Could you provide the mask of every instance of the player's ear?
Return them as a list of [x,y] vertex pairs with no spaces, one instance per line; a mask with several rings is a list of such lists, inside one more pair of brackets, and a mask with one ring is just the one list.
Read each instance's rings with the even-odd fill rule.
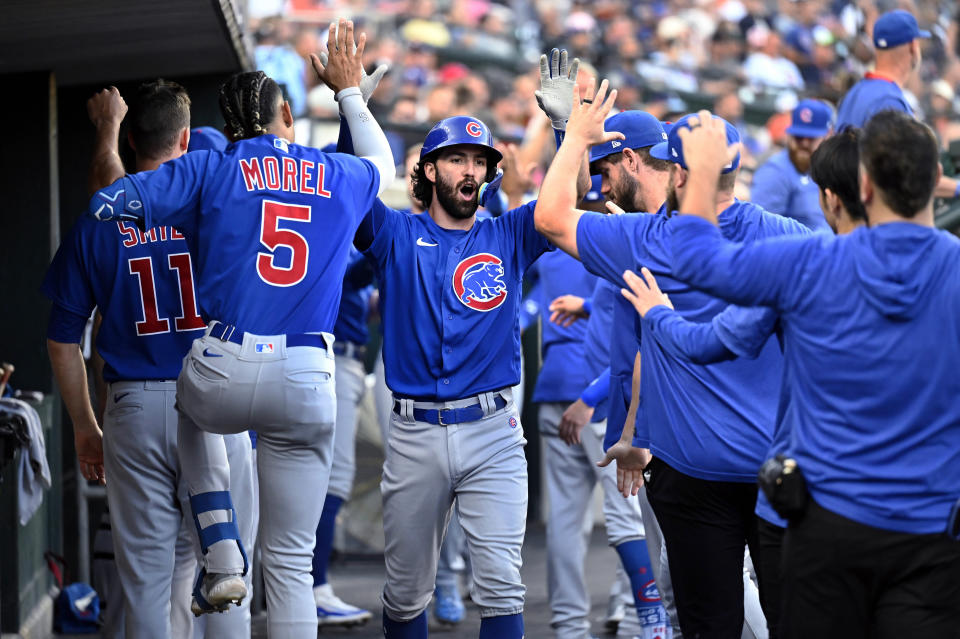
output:
[[189,147],[190,133],[189,127],[184,127],[181,131],[179,138],[179,148],[182,153],[186,153]]
[[294,125],[294,120],[289,102],[290,101],[284,100],[281,106],[281,113],[283,120],[283,122],[286,127],[290,127]]
[[874,186],[862,164],[861,163],[859,172],[860,190],[860,200],[866,205],[872,201],[874,194]]
[[680,188],[684,186],[686,182],[688,175],[688,171],[682,167],[678,164],[672,164],[671,170],[675,171],[675,177],[674,184],[676,188]]
[[835,217],[837,217],[840,207],[840,202],[838,196],[833,191],[828,188],[823,190],[825,204],[828,211]]
[[435,183],[436,181],[436,167],[435,163],[431,162],[425,162],[423,165],[423,172],[426,177],[430,182]]

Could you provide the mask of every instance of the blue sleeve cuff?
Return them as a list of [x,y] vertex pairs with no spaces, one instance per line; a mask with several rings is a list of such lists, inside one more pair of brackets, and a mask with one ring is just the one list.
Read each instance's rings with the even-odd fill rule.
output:
[[553,131],[554,132],[557,149],[559,149],[564,139],[565,132],[566,131],[554,128]]
[[610,383],[610,370],[608,366],[596,379],[592,381],[582,393],[580,399],[589,406],[594,408],[608,396]]
[[583,303],[583,308],[589,315],[593,315],[593,298],[584,298]]
[[51,310],[47,332],[47,336],[50,340],[60,343],[68,344],[72,343],[79,344],[85,328],[88,316],[73,311],[60,304],[55,303]]

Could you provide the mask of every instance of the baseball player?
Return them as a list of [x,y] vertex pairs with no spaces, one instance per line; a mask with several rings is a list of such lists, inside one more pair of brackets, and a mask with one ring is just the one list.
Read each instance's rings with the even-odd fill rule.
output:
[[[203,327],[197,309],[192,262],[183,236],[166,226],[142,232],[130,223],[103,226],[84,216],[63,243],[44,281],[44,291],[53,301],[49,351],[75,425],[91,410],[86,395],[74,394],[85,386],[78,377],[78,343],[82,322],[95,305],[102,317],[97,337],[107,388],[103,444],[112,537],[122,594],[124,628],[110,629],[116,636],[141,637],[188,636],[191,626],[175,624],[186,617],[187,601],[171,601],[174,549],[187,503],[176,451],[175,377],[184,355]],[[189,136],[189,97],[179,84],[159,81],[142,85],[130,114],[130,141],[135,150],[138,171],[148,171],[186,152]],[[92,97],[87,108],[97,130],[97,145],[91,168],[91,187],[124,173],[117,152],[117,134],[127,108],[118,92],[111,88]],[[237,434],[230,443],[237,482],[238,505],[249,517],[252,494],[249,438]],[[217,621],[207,636],[234,637],[249,632],[249,609],[241,608]],[[244,538],[252,547],[256,523],[244,529]],[[184,565],[196,566],[191,553]],[[144,510],[144,503],[152,504],[148,517]]]
[[739,304],[770,306],[784,318],[785,374],[792,385],[786,420],[792,430],[787,455],[795,472],[776,474],[781,480],[793,473],[800,499],[780,499],[780,513],[791,516],[783,565],[784,587],[783,626],[786,637],[896,636],[953,637],[960,626],[960,585],[955,578],[960,570],[960,484],[957,364],[956,316],[960,295],[954,275],[960,260],[956,238],[934,228],[933,193],[939,174],[936,138],[928,127],[899,112],[878,113],[866,124],[860,142],[860,191],[870,226],[838,239],[781,238],[748,244],[731,244],[716,230],[714,176],[733,153],[705,112],[684,142],[691,149],[691,188],[685,194],[681,210],[691,212],[673,221],[671,239],[677,276]]
[[791,124],[787,129],[787,148],[773,155],[755,171],[750,201],[768,211],[796,219],[813,231],[828,231],[829,227],[820,206],[818,190],[810,175],[811,156],[832,129],[833,108],[822,100],[806,99],[799,102],[791,116]]
[[[913,110],[903,92],[903,88],[920,67],[922,58],[920,39],[931,38],[931,32],[919,29],[916,17],[902,8],[883,13],[874,24],[872,36],[876,57],[875,68],[845,94],[838,108],[836,127],[838,131],[848,126],[863,128],[872,116],[884,110],[894,110],[913,115]],[[934,192],[935,197],[950,198],[960,197],[960,180],[941,175]]]
[[242,578],[246,565],[230,495],[226,456],[221,434],[255,429],[258,433],[258,476],[262,508],[259,531],[268,610],[268,632],[273,638],[315,637],[317,623],[310,578],[311,560],[332,454],[335,407],[332,331],[352,238],[363,215],[395,173],[386,138],[364,104],[358,87],[365,36],[354,51],[353,24],[343,20],[329,28],[329,65],[311,56],[317,74],[335,93],[350,124],[358,159],[293,145],[293,118],[277,84],[261,72],[239,73],[221,87],[221,108],[232,143],[224,153],[197,152],[167,163],[150,174],[127,176],[94,195],[89,213],[100,220],[139,219],[147,227],[166,223],[182,230],[197,261],[197,288],[208,324],[187,355],[177,385],[181,466],[186,473],[191,507],[205,557],[194,593],[194,612],[216,611],[247,596]]
[[[376,202],[358,232],[354,243],[374,262],[380,284],[386,377],[395,399],[381,487],[383,492],[387,582],[382,595],[384,632],[388,638],[427,637],[426,610],[433,591],[438,552],[454,499],[470,551],[474,578],[474,600],[481,610],[480,638],[521,639],[524,591],[519,572],[527,506],[527,480],[523,433],[510,388],[519,381],[519,292],[523,271],[550,246],[533,228],[533,202],[492,219],[476,220],[477,205],[495,189],[499,176],[495,165],[502,159],[485,124],[473,117],[457,116],[438,122],[427,135],[415,173],[414,195],[428,207],[425,213],[411,216]],[[584,166],[577,179],[584,193],[589,185]]]
[[[697,323],[686,321],[670,308],[670,301],[660,292],[653,274],[644,270],[642,281],[633,272],[624,276],[631,292],[625,293],[643,319],[648,332],[664,348],[673,354],[688,361],[721,362],[741,355],[753,356],[755,352],[743,346],[763,343],[775,329],[774,314],[763,312],[754,324],[741,323],[734,334],[715,330],[713,323]],[[812,158],[812,175],[819,188],[824,215],[839,235],[845,235],[866,224],[866,215],[858,193],[859,129],[848,128],[819,145]],[[760,570],[765,579],[764,592],[769,636],[774,639],[782,634],[779,622],[782,577],[780,568],[782,543],[787,521],[773,510],[764,493],[760,490],[757,502],[759,554],[753,559],[763,564]],[[790,414],[792,382],[785,376],[782,386],[778,421],[769,455],[773,457],[787,450],[791,431],[782,416]]]
[[[756,473],[770,445],[781,361],[776,342],[768,340],[756,361],[735,360],[716,367],[684,364],[656,347],[656,340],[640,340],[644,372],[640,380],[642,401],[635,438],[632,420],[626,421],[621,439],[608,452],[630,479],[646,466],[652,478],[646,482],[648,496],[662,530],[671,564],[670,569],[681,627],[685,635],[736,636],[743,628],[743,549],[746,542],[756,548]],[[603,83],[594,103],[575,106],[564,144],[547,173],[536,212],[538,228],[562,249],[581,258],[589,270],[619,285],[624,271],[642,264],[671,284],[667,291],[680,313],[700,321],[714,316],[727,305],[670,280],[670,256],[665,236],[669,215],[632,215],[604,216],[579,212],[563,178],[588,146],[622,138],[622,134],[603,131],[603,117],[611,105]],[[735,201],[732,192],[739,160],[727,167],[717,207],[723,214],[725,232],[740,241],[776,234],[807,232],[799,223]],[[675,162],[670,171],[666,211],[674,210],[678,192],[686,186],[682,147],[678,132],[687,126],[683,119],[668,133],[668,140],[650,148],[651,156]],[[646,446],[652,447],[654,457],[649,466]],[[732,139],[738,139],[735,128],[727,126]],[[643,479],[630,482],[635,491]]]

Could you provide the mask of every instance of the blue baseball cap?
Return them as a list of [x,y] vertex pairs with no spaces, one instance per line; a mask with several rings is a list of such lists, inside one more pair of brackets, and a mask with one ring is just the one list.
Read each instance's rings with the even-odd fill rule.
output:
[[667,137],[659,120],[647,112],[634,110],[619,113],[607,119],[604,124],[604,130],[609,131],[616,131],[624,134],[625,140],[616,140],[593,146],[590,152],[590,164],[612,154],[620,152],[625,148],[635,149],[653,146],[664,141]]
[[223,151],[226,147],[228,143],[227,139],[223,133],[212,127],[206,126],[192,129],[190,133],[190,137],[188,147],[188,151],[204,150]]
[[[659,143],[650,149],[650,155],[655,158],[673,162],[685,169],[687,168],[683,158],[682,142],[679,136],[680,129],[691,128],[689,122],[696,114],[687,114],[674,123],[667,136],[667,141]],[[741,141],[739,131],[731,124],[718,116],[714,115],[715,119],[723,120],[726,130],[727,144],[733,144]],[[739,167],[741,156],[738,152],[732,163],[724,169],[722,173],[730,173]]]
[[786,134],[800,138],[817,138],[826,136],[833,127],[834,113],[832,107],[823,101],[814,99],[801,100],[792,112],[791,123],[786,130]]
[[881,50],[896,47],[907,43],[919,38],[931,38],[931,32],[924,30],[920,30],[916,19],[909,11],[899,9],[885,13],[876,20],[873,32],[873,41],[876,48]]

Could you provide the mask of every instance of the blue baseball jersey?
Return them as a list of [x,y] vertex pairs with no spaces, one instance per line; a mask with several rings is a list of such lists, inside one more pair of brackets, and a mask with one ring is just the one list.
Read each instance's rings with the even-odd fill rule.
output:
[[[145,226],[168,225],[179,229],[191,244],[202,316],[236,326],[238,330],[264,335],[333,331],[352,237],[378,193],[379,173],[370,161],[293,144],[270,134],[230,144],[224,152],[197,151],[161,165],[158,170],[127,176],[137,194],[126,194],[128,212],[132,195],[137,195],[136,215],[142,215]],[[93,196],[91,213],[119,195],[117,183]]]
[[808,174],[801,174],[792,163],[786,149],[773,155],[755,171],[750,199],[753,203],[767,211],[795,219],[812,230],[830,232],[830,228],[822,212],[819,201],[819,189]]
[[367,321],[369,314],[370,299],[375,289],[372,283],[374,276],[372,265],[360,252],[351,246],[349,262],[343,284],[339,309],[334,330],[337,341],[348,342],[364,345],[369,341],[369,331]]
[[[618,287],[614,286],[615,290],[614,304],[609,336],[610,346],[610,376],[607,423],[604,441],[604,449],[608,448],[619,440],[622,434],[629,408],[631,397],[633,372],[636,355],[640,348],[638,341],[638,334],[634,329],[634,322],[637,314],[631,303],[622,296]],[[640,434],[635,430],[635,438],[643,442],[641,447],[648,447],[648,437],[636,437]],[[642,407],[637,407],[637,421]]]
[[183,358],[194,339],[202,335],[205,324],[199,313],[190,251],[182,234],[171,227],[151,228],[143,233],[131,222],[124,221],[101,223],[87,216],[81,216],[60,246],[44,279],[42,290],[58,306],[73,314],[86,317],[97,307],[103,319],[96,341],[97,349],[104,360],[104,381],[175,379],[180,373]]
[[[765,458],[771,444],[783,360],[776,340],[767,340],[755,361],[737,359],[704,366],[671,356],[655,339],[640,339],[643,372],[641,379],[642,409],[637,417],[636,442],[649,442],[653,454],[681,472],[704,480],[756,482],[756,473]],[[648,267],[681,316],[695,322],[708,322],[729,304],[697,290],[673,277],[670,219],[667,215],[630,215],[608,216],[587,213],[582,216],[577,227],[577,245],[582,260],[589,271],[622,286],[622,272]],[[718,216],[724,236],[743,243],[774,235],[810,232],[796,221],[772,214],[752,204],[736,201]]]
[[[584,366],[587,376],[594,379],[605,372],[609,379],[611,344],[611,334],[616,296],[620,295],[619,290],[604,279],[597,278],[592,295],[592,308],[584,339]],[[598,422],[607,419],[609,407],[609,392],[595,407],[593,421]]]
[[783,317],[784,358],[791,390],[782,420],[789,424],[790,438],[787,452],[797,459],[813,499],[824,508],[871,527],[914,534],[942,534],[946,529],[950,510],[960,497],[960,380],[955,372],[960,353],[960,283],[955,276],[960,266],[960,242],[949,233],[911,223],[890,223],[858,230],[842,237],[776,238],[744,245],[728,243],[709,222],[683,215],[672,226],[672,245],[677,275],[735,303],[768,305]]
[[520,331],[518,319],[524,271],[551,245],[534,227],[533,216],[535,201],[511,210],[498,217],[476,221],[469,231],[440,228],[426,212],[412,216],[390,208],[377,199],[357,234],[356,243],[374,263],[380,285],[380,305],[385,322],[383,354],[388,388],[403,397],[427,400],[456,399],[516,385],[520,378]]
[[543,254],[532,267],[531,272],[536,274],[539,285],[541,321],[542,363],[532,397],[534,402],[573,402],[596,375],[590,376],[584,365],[584,340],[590,320],[577,322],[566,328],[550,321],[549,302],[558,297],[568,294],[586,298],[592,293],[597,278],[587,272],[579,261],[560,250]]
[[894,81],[872,73],[867,73],[863,79],[852,87],[844,96],[838,108],[836,127],[837,132],[848,126],[862,128],[871,117],[882,110],[897,110],[912,115],[913,111],[906,99],[901,88]]

